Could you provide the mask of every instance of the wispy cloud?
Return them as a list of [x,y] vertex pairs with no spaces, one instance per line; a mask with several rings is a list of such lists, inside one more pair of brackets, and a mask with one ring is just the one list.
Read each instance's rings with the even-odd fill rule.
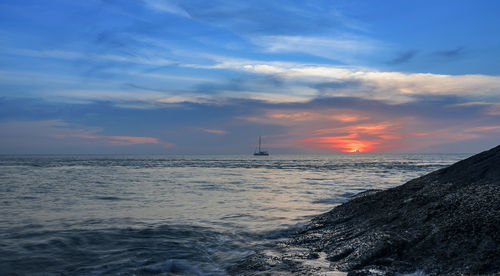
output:
[[330,122],[351,123],[370,119],[370,116],[363,114],[359,111],[336,109],[331,109],[314,111],[307,109],[287,109],[283,110],[264,110],[261,115],[245,116],[241,116],[237,119],[263,124],[290,125],[301,123],[313,123],[322,122],[320,123]]
[[148,137],[125,136],[124,136],[103,136],[101,137],[110,139],[110,143],[112,143],[122,145],[146,144],[157,144],[161,145],[165,147],[169,147],[173,146],[173,144],[164,142],[161,142],[158,138]]
[[0,123],[0,127],[4,131],[0,138],[1,142],[11,144],[12,147],[22,147],[26,140],[37,140],[52,145],[56,145],[62,141],[62,143],[70,144],[76,146],[80,145],[93,144],[102,146],[109,145],[114,145],[125,146],[143,144],[154,144],[165,148],[174,147],[172,143],[153,137],[127,136],[121,136],[105,135],[101,134],[103,129],[95,127],[89,127],[71,124],[61,120],[45,120],[43,121],[13,121]]
[[[323,32],[334,29],[362,31],[366,25],[353,18],[349,18],[332,4],[318,1],[299,2],[293,3],[284,0],[268,1],[230,1],[216,0],[211,2],[203,1],[182,1],[184,7],[192,7],[189,11],[189,15],[194,19],[200,22],[221,28],[226,28],[239,35],[252,34],[286,34],[291,35],[301,33],[314,33]],[[157,6],[157,9],[162,9],[173,13],[178,12],[177,8],[172,8],[171,5],[177,6],[175,2],[168,2],[167,7],[163,7],[164,1],[154,1],[152,7]]]
[[450,50],[436,51],[434,53],[436,56],[445,58],[450,59],[454,59],[463,57],[464,53],[465,55],[465,51],[464,47],[459,47]]
[[492,125],[488,126],[480,126],[466,129],[467,132],[500,132],[500,125]]
[[227,134],[227,131],[219,129],[200,128],[195,128],[198,130],[203,132],[212,134],[223,135]]
[[189,13],[179,5],[179,3],[169,0],[143,0],[147,7],[156,11],[162,12],[166,12],[178,15],[184,17],[189,18],[191,17]]
[[11,49],[6,51],[7,53],[32,57],[36,57],[57,59],[80,60],[92,60],[96,62],[101,61],[109,61],[123,63],[131,63],[147,65],[162,66],[176,64],[172,61],[164,58],[157,54],[145,53],[141,53],[133,56],[131,55],[104,54],[88,52],[83,52],[60,50],[42,50],[20,49]]
[[364,37],[356,37],[340,35],[339,37],[323,36],[263,36],[252,39],[253,42],[268,51],[273,53],[288,52],[299,52],[327,58],[341,62],[350,63],[360,56],[373,53],[381,48],[381,43]]
[[117,104],[124,103],[132,103],[154,104],[155,102],[159,102],[169,94],[165,93],[148,91],[143,91],[139,92],[137,91],[115,90],[58,90],[52,91],[45,92],[45,97],[51,98],[53,100],[58,100],[64,102],[74,102],[89,103],[99,101],[110,101]]
[[[50,121],[48,125],[51,129],[51,133],[46,134],[50,137],[58,139],[81,139],[86,141],[95,143],[100,144],[113,144],[125,146],[131,145],[142,144],[155,144],[159,145],[163,147],[170,147],[174,146],[172,143],[166,142],[154,137],[126,136],[111,136],[99,134],[103,131],[97,128],[78,128],[72,127],[63,121]],[[52,128],[57,127],[57,130]],[[49,124],[53,122],[53,125]]]
[[483,113],[493,116],[500,116],[500,102],[478,102],[472,101],[474,102],[469,102],[451,105],[451,107],[456,107],[460,108],[465,107],[479,107],[483,108]]
[[414,58],[417,55],[418,51],[416,50],[410,50],[398,54],[395,58],[389,61],[389,64],[395,65],[404,63],[408,62]]

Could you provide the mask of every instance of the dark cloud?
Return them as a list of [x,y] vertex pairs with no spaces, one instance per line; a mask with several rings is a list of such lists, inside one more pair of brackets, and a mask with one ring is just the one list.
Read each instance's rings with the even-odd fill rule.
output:
[[260,79],[260,82],[263,84],[267,84],[274,87],[281,87],[284,85],[285,81],[281,78],[277,76],[270,76]]
[[396,65],[409,62],[410,61],[417,55],[418,51],[416,50],[410,50],[398,54],[395,58],[389,61],[388,64],[395,65]]
[[465,55],[465,51],[464,47],[457,47],[457,48],[449,50],[439,51],[434,52],[434,55],[448,59],[456,59],[461,58]]
[[207,94],[213,94],[218,92],[227,91],[232,91],[236,92],[241,91],[253,91],[255,90],[262,91],[263,88],[271,89],[282,88],[285,84],[284,80],[277,76],[264,76],[252,75],[242,77],[229,79],[222,83],[202,83],[195,86],[192,92]]
[[310,86],[318,91],[318,95],[322,97],[326,96],[327,98],[329,94],[342,91],[344,92],[347,91],[353,95],[357,93],[364,94],[370,93],[376,89],[376,85],[370,83],[372,82],[355,79],[348,80],[343,80],[327,82],[320,83],[314,84]]
[[360,80],[347,80],[343,81],[339,81],[325,82],[313,85],[312,87],[315,88],[320,91],[331,90],[335,90],[353,88],[359,88],[364,85],[364,82]]
[[242,91],[249,90],[248,88],[242,85],[242,84],[235,80],[229,80],[224,83],[205,83],[199,84],[194,87],[193,92],[195,92],[205,94],[214,94],[223,91]]

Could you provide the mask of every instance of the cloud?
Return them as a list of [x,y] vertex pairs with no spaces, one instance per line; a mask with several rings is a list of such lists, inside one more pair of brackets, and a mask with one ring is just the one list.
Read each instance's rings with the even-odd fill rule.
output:
[[240,115],[235,118],[249,123],[283,129],[284,137],[280,137],[280,143],[274,141],[273,145],[286,145],[292,148],[306,148],[319,151],[327,150],[332,151],[352,152],[357,150],[363,152],[385,152],[389,151],[404,152],[411,152],[434,151],[445,152],[449,150],[448,145],[453,145],[469,141],[489,141],[500,132],[494,119],[486,116],[476,109],[442,108],[450,100],[413,102],[401,104],[389,104],[382,101],[378,101],[350,98],[324,98],[306,103],[268,106],[246,115]]
[[255,44],[263,47],[266,51],[274,53],[287,52],[299,52],[347,63],[351,63],[360,56],[373,53],[381,48],[380,43],[374,40],[362,37],[339,35],[338,37],[324,36],[279,36],[275,35],[273,36],[263,36],[252,39]]
[[497,104],[491,104],[489,108],[486,109],[486,114],[494,116],[500,116],[500,103],[495,103]]
[[166,12],[184,17],[189,18],[191,17],[189,13],[178,4],[173,1],[165,0],[143,0],[143,1],[147,7],[153,10],[161,12]]
[[85,140],[85,141],[100,144],[113,144],[125,146],[131,145],[142,144],[156,144],[166,148],[174,146],[172,143],[162,141],[157,138],[151,137],[129,136],[110,136],[98,134],[102,131],[99,129],[90,129],[68,128],[68,124],[58,121],[56,125],[51,126],[60,128],[58,129],[52,129],[52,133],[47,135],[54,138],[58,139],[62,139],[75,138]]
[[405,52],[404,52],[397,55],[395,58],[388,62],[389,64],[394,65],[400,64],[408,62],[415,57],[418,52],[419,51],[414,50],[410,50]]
[[[436,151],[443,152],[450,151],[447,146],[464,142],[478,145],[498,141],[498,118],[481,113],[482,109],[459,107],[443,107],[443,102],[417,102],[398,105],[352,98],[323,98],[307,102],[283,103],[267,103],[242,99],[229,101],[226,105],[181,103],[150,109],[135,109],[115,107],[112,103],[74,104],[52,102],[44,105],[39,101],[0,101],[0,116],[11,123],[0,123],[0,151],[19,149],[26,153],[61,148],[56,152],[95,152],[99,149],[105,152],[139,152],[145,149],[152,152],[168,148],[169,152],[183,153],[210,152],[239,153],[254,142],[251,137],[261,134],[265,136],[267,147],[271,147],[273,152],[314,152],[337,151],[385,151],[408,152]],[[57,121],[44,118],[63,118]],[[176,147],[171,146],[170,141],[175,141]],[[34,121],[36,117],[45,121]],[[35,146],[39,150],[29,150]]]
[[306,145],[311,147],[318,148],[334,149],[343,152],[368,152],[373,151],[380,142],[371,140],[366,140],[360,139],[359,135],[353,134],[348,134],[350,135],[340,136],[314,137],[297,140],[297,142],[306,144]]
[[[154,90],[160,92],[164,91],[164,95],[157,94],[151,97],[151,93],[130,93],[121,89],[101,89],[103,100],[116,100],[134,98],[138,101],[143,97],[143,102],[172,103],[188,102],[225,104],[230,99],[245,99],[266,101],[274,103],[281,102],[304,102],[323,97],[353,97],[380,100],[395,104],[405,103],[419,100],[424,96],[436,96],[451,95],[465,98],[468,102],[486,98],[494,102],[499,100],[500,77],[485,75],[454,75],[423,73],[411,73],[380,71],[372,68],[325,65],[307,65],[291,62],[241,59],[206,54],[199,58],[213,60],[213,64],[175,63],[163,57],[159,51],[143,51],[134,56],[128,55],[88,53],[73,51],[51,50],[34,50],[20,49],[10,51],[14,54],[58,59],[104,61],[115,63],[115,69],[106,71],[122,78],[135,78],[134,86],[138,91],[149,90],[143,83],[157,83]],[[357,50],[371,47],[359,42],[341,42],[328,38],[323,39],[294,36],[269,36],[277,39],[269,39],[269,49],[273,51],[288,51],[295,47],[317,49],[322,48],[309,45],[317,43],[339,48],[339,51]],[[175,74],[159,72],[153,73],[123,67],[120,63],[132,63],[147,66],[174,66],[179,69]],[[87,94],[68,91],[66,98],[73,97],[85,100],[91,97],[98,99],[100,93],[94,88],[81,91],[94,91]],[[2,81],[7,82],[16,81],[16,76],[3,76]],[[46,81],[64,80],[64,73],[59,76],[52,76]],[[48,94],[65,94],[67,90],[53,89],[57,91],[43,92]],[[66,83],[83,81],[74,77],[68,79]],[[227,79],[226,75],[239,74],[236,78]],[[228,70],[233,72],[213,72],[220,70]],[[409,52],[403,56],[409,57],[413,54]],[[217,77],[210,77],[215,73],[221,74]],[[497,114],[496,110],[491,110],[490,114]],[[100,85],[95,81],[94,86]]]
[[20,49],[11,49],[6,51],[11,54],[33,57],[75,60],[86,60],[84,61],[92,60],[96,62],[108,61],[120,63],[132,63],[146,65],[165,66],[175,64],[175,62],[164,58],[157,53],[142,53],[134,55],[103,54],[99,53],[73,51],[57,50],[42,50]]
[[388,150],[400,147],[404,138],[406,138],[409,134],[402,130],[404,123],[407,119],[401,119],[394,121],[387,121],[359,124],[354,122],[346,126],[340,127],[321,129],[317,129],[310,133],[313,137],[298,139],[297,142],[309,147],[318,148],[325,148],[345,152],[364,152]]
[[147,105],[154,105],[155,102],[160,102],[169,95],[167,93],[153,92],[151,91],[143,92],[120,90],[112,91],[114,90],[58,90],[56,91],[46,92],[45,95],[53,100],[58,100],[64,102],[74,102],[87,103],[103,101],[110,101],[116,104],[132,103],[146,105],[143,107],[147,108]]
[[302,108],[285,107],[272,109],[265,109],[256,114],[236,118],[248,122],[267,125],[284,126],[289,131],[286,145],[294,144],[294,147],[302,147],[314,149],[324,149],[333,151],[352,152],[358,151],[363,152],[393,150],[401,147],[405,138],[412,134],[404,128],[415,120],[411,118],[384,119],[389,115],[378,113],[381,111],[365,110],[352,106],[348,108],[339,103],[339,108],[327,104],[312,103],[302,104]]
[[449,50],[439,51],[435,51],[434,54],[435,55],[439,57],[441,57],[449,59],[455,59],[463,57],[463,56],[465,53],[465,48],[463,47],[457,47],[457,48]]
[[[231,79],[219,79],[213,80],[208,77],[195,77],[157,73],[145,73],[119,70],[115,72],[134,80],[131,86],[129,79],[119,87],[120,81],[111,79],[104,83],[98,79],[77,78],[72,76],[37,73],[9,72],[4,71],[0,78],[1,83],[25,83],[29,80],[34,84],[58,83],[67,87],[76,82],[80,83],[85,81],[85,86],[93,88],[79,90],[55,88],[45,91],[38,89],[37,94],[43,97],[74,102],[111,101],[121,105],[126,102],[130,106],[143,106],[147,108],[161,107],[161,104],[170,104],[187,102],[213,104],[230,104],[234,99],[245,100],[255,100],[273,103],[307,102],[320,98],[334,98],[342,97],[377,100],[393,104],[401,104],[420,101],[426,98],[449,96],[459,97],[465,102],[476,102],[488,99],[492,104],[500,102],[500,77],[485,75],[453,75],[422,73],[383,72],[368,68],[333,66],[308,66],[287,62],[268,62],[225,58],[212,65],[200,65],[186,64],[178,66],[204,71],[221,70],[233,70],[238,77]],[[499,114],[498,108],[492,105],[487,112],[492,115]],[[185,81],[191,81],[187,87]],[[133,100],[136,105],[130,105]],[[101,89],[95,87],[107,87]]]
[[231,32],[243,35],[257,35],[259,34],[286,35],[320,33],[332,30],[349,30],[362,31],[365,27],[356,20],[343,15],[334,4],[322,1],[297,2],[293,3],[285,0],[267,1],[228,1],[218,0],[206,2],[206,1],[194,0],[196,1],[184,1],[183,6],[189,9],[189,15],[195,20],[221,28],[226,28],[231,30]]
[[360,80],[356,80],[353,79],[349,80],[337,80],[324,82],[314,83],[313,87],[321,91],[327,90],[344,89],[356,89],[361,87],[367,84],[365,84]]
[[215,129],[199,128],[195,128],[198,130],[203,132],[212,134],[223,135],[227,134],[227,131],[219,129]]
[[500,76],[478,75],[452,75],[425,73],[419,73],[385,72],[367,68],[332,66],[307,66],[289,63],[265,62],[238,60],[225,60],[209,68],[222,68],[252,72],[256,74],[271,75],[281,80],[283,86],[280,90],[289,92],[291,88],[303,92],[295,96],[308,97],[313,100],[319,94],[311,93],[310,88],[316,88],[322,97],[353,97],[380,100],[392,103],[404,103],[418,100],[420,96],[437,96],[452,95],[472,99],[488,97],[495,101],[499,101]]
[[103,136],[101,137],[110,139],[110,143],[112,143],[122,145],[146,144],[158,144],[162,145],[166,147],[170,147],[174,145],[167,143],[161,142],[158,138],[148,137],[123,136]]
[[[389,121],[381,121],[375,120],[371,123],[367,123],[359,124],[355,123],[340,127],[320,129],[315,130],[310,133],[307,138],[298,138],[296,142],[306,147],[345,152],[370,152],[401,151],[405,152],[420,151],[440,145],[448,145],[469,140],[478,140],[485,139],[486,135],[500,132],[500,126],[492,126],[476,127],[464,129],[467,124],[456,124],[452,126],[441,125],[441,128],[434,126],[427,125],[421,118],[402,118]],[[419,129],[426,129],[426,132],[419,132],[414,130]]]
[[450,107],[462,108],[463,107],[478,107],[483,108],[483,113],[488,115],[495,116],[500,116],[500,102],[465,102],[467,103],[463,103],[450,105]]
[[316,111],[303,108],[305,109],[277,109],[263,110],[258,116],[240,116],[236,118],[238,119],[263,124],[288,125],[293,125],[299,123],[311,123],[315,124],[319,122],[323,123],[330,122],[351,123],[370,119],[369,116],[358,111],[343,109],[332,109],[334,108],[324,109],[316,108]]
[[500,125],[493,125],[489,126],[480,126],[466,129],[467,132],[500,132]]
[[113,146],[111,145],[126,146],[144,144],[154,144],[165,148],[174,147],[172,143],[153,137],[127,136],[120,136],[106,135],[100,134],[104,131],[101,128],[76,125],[60,120],[44,120],[42,121],[13,121],[0,123],[0,128],[3,130],[0,136],[0,140],[4,146],[15,148],[22,148],[30,143],[52,146],[60,145],[61,146],[70,145],[75,147],[92,144],[98,146]]

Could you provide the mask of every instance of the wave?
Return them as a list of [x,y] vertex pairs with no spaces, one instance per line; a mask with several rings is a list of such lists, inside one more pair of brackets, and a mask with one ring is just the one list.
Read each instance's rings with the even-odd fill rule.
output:
[[225,268],[253,252],[251,245],[262,238],[261,234],[244,233],[240,234],[216,231],[212,228],[188,225],[164,225],[155,227],[93,230],[76,229],[72,230],[48,230],[26,227],[22,229],[14,229],[3,236],[0,249],[0,272],[7,274],[29,274],[37,271],[46,274],[76,274],[80,275],[172,273],[174,275],[225,275]]

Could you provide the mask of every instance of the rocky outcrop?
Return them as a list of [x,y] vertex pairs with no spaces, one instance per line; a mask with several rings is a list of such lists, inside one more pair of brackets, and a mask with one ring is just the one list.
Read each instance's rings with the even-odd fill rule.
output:
[[308,227],[285,242],[277,244],[274,248],[258,252],[230,269],[229,273],[235,275],[304,275],[331,274],[335,271],[344,271],[351,275],[394,275],[418,272],[432,275],[489,274],[500,273],[500,146],[491,149],[419,178],[410,181],[403,185],[384,191],[366,193],[313,219]]

